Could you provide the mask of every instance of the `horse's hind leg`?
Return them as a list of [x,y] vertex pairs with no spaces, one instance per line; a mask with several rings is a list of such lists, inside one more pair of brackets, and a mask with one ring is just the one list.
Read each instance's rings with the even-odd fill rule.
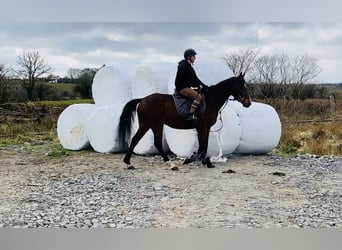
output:
[[154,134],[154,144],[158,151],[162,157],[164,161],[169,161],[169,159],[165,152],[164,151],[162,145],[163,127],[163,125],[160,126],[156,128],[152,128],[152,130]]
[[157,128],[152,128],[152,130],[154,134],[154,144],[157,149],[164,160],[166,162],[168,162],[171,169],[172,170],[176,171],[179,170],[177,166],[171,161],[170,160],[164,151],[162,145],[163,127],[163,125],[162,125]]
[[128,165],[131,165],[130,159],[133,153],[133,151],[135,147],[148,130],[149,128],[142,127],[140,126],[136,133],[133,137],[131,141],[131,143],[128,151],[125,156],[123,161]]

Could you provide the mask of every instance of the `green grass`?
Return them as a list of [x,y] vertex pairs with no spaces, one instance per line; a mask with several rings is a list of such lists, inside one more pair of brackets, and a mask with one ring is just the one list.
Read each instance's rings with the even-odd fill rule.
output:
[[60,157],[69,155],[69,151],[63,148],[63,147],[59,142],[58,140],[53,140],[52,146],[50,147],[48,151],[47,156],[54,157]]
[[291,156],[293,155],[297,155],[298,151],[298,148],[296,146],[289,144],[285,144],[287,145],[282,145],[278,146],[277,150],[276,151],[277,154],[282,155],[287,155]]
[[44,101],[28,102],[28,104],[41,105],[45,105],[49,107],[60,106],[68,106],[73,104],[84,103],[89,103],[93,104],[95,102],[91,99],[74,99],[72,100],[64,100],[48,101]]

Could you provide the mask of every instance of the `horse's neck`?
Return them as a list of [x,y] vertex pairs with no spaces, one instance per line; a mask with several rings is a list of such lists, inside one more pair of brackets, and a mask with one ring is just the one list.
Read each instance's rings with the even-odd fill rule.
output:
[[224,88],[221,86],[214,86],[210,87],[213,88],[209,92],[210,97],[206,99],[209,99],[209,105],[217,112],[220,110],[231,94],[231,87],[229,86],[225,88]]

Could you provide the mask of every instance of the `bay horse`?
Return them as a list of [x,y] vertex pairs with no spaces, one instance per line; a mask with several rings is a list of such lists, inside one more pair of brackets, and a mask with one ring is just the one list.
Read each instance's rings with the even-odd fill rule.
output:
[[[222,81],[215,85],[206,88],[201,92],[205,95],[206,105],[206,109],[204,113],[198,114],[198,118],[196,122],[188,121],[177,112],[172,95],[168,94],[154,93],[142,98],[134,99],[126,103],[121,114],[117,132],[118,132],[118,143],[123,148],[128,148],[128,150],[123,160],[130,168],[134,168],[131,164],[130,160],[135,147],[148,130],[151,129],[154,135],[154,144],[164,161],[169,161],[169,158],[163,150],[162,146],[163,128],[164,124],[176,129],[196,129],[198,134],[198,139],[199,145],[197,154],[185,160],[184,164],[197,160],[201,160],[203,164],[210,168],[215,167],[207,156],[208,140],[211,126],[215,124],[219,111],[231,95],[245,107],[251,106],[251,98],[245,83],[244,74],[241,73],[238,75]],[[137,111],[139,127],[132,139],[129,147],[127,142],[130,138],[132,121],[133,119],[134,111]]]

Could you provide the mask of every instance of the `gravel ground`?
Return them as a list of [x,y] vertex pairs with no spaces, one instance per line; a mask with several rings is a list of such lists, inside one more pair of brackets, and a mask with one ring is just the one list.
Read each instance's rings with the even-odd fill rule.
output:
[[43,144],[39,147],[19,146],[10,146],[0,147],[0,228],[145,228],[183,228],[187,227],[202,228],[219,228],[223,227],[234,228],[276,228],[280,227],[313,228],[342,227],[342,157],[318,157],[310,156],[282,157],[270,154],[255,156],[228,156],[227,163],[216,163],[216,168],[209,169],[199,163],[193,163],[189,165],[182,165],[183,161],[171,156],[174,163],[179,167],[179,171],[174,171],[157,156],[132,156],[132,162],[138,169],[128,170],[122,162],[123,154],[102,154],[91,151],[69,152],[68,156],[58,157],[47,156],[49,145]]

